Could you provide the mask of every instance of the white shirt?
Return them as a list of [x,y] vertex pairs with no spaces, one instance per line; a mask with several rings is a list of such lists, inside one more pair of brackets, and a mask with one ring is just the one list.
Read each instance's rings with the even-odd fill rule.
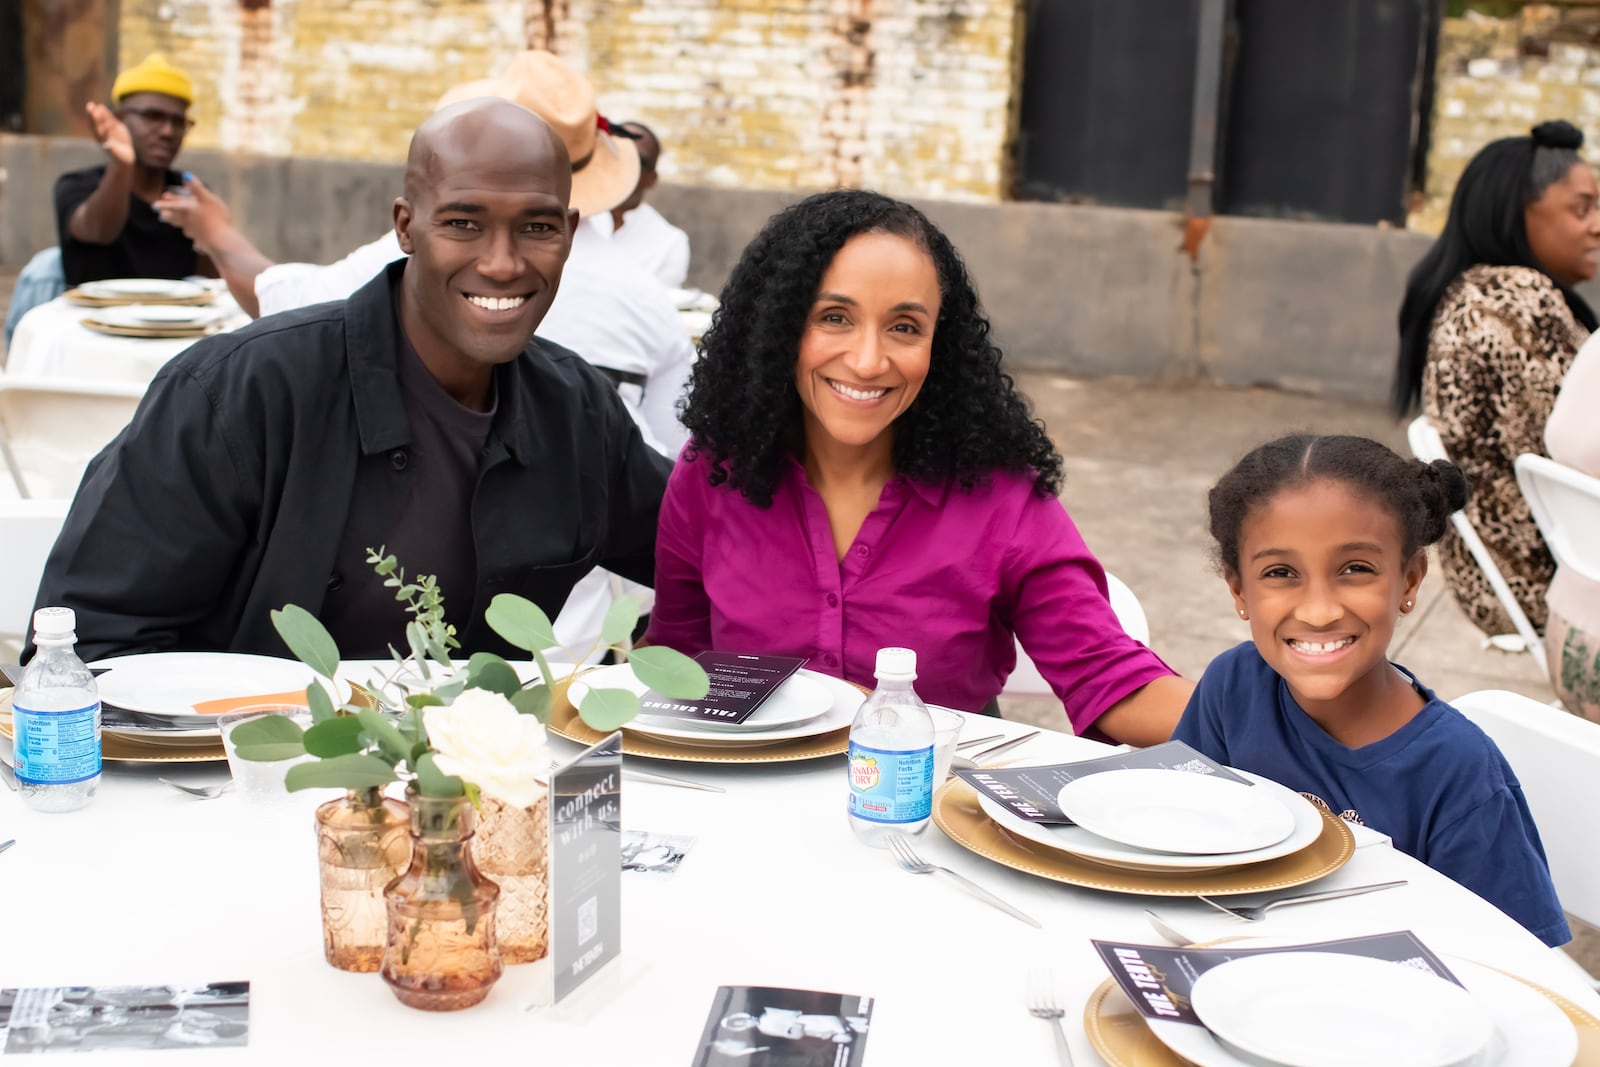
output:
[[647,203],[641,203],[638,207],[626,213],[622,227],[613,229],[611,213],[603,213],[593,218],[600,233],[610,234],[612,240],[669,289],[684,287],[689,265],[690,245],[687,234],[666,220],[657,210]]

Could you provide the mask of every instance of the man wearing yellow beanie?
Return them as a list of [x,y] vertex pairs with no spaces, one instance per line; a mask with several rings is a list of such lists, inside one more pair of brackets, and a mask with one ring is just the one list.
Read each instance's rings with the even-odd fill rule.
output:
[[162,220],[151,205],[170,188],[184,190],[188,176],[170,169],[192,124],[187,112],[194,99],[190,77],[156,53],[116,77],[112,94],[115,111],[93,102],[85,105],[96,139],[108,157],[106,164],[62,174],[55,184],[54,197],[64,274],[68,285],[119,277],[181,278],[193,274],[215,274],[210,264],[179,229]]

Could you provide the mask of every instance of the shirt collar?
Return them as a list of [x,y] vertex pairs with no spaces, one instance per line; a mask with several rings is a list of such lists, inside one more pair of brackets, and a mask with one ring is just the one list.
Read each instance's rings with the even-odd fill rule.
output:
[[[885,485],[884,496],[892,500],[902,496],[908,489],[930,506],[936,508],[942,506],[949,489],[949,479],[934,483],[913,479],[898,473]],[[784,457],[784,470],[799,484],[809,484],[803,464],[792,452]]]

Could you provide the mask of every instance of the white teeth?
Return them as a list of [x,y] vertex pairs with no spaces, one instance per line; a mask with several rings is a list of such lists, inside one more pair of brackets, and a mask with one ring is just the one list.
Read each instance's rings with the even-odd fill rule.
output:
[[855,389],[833,380],[828,380],[828,384],[836,391],[849,398],[860,400],[869,400],[876,399],[886,394],[889,389],[863,390]]
[[1353,644],[1354,638],[1348,637],[1336,641],[1324,642],[1312,642],[1292,640],[1288,643],[1297,651],[1308,654],[1326,654],[1338,651]]
[[518,307],[525,302],[526,297],[509,297],[497,298],[468,295],[467,299],[476,306],[489,310],[509,310]]

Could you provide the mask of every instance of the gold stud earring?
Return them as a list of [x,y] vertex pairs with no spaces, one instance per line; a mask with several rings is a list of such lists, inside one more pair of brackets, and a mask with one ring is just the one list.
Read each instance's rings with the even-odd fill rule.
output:
[[1242,608],[1238,610],[1239,617],[1243,620],[1248,620],[1248,615],[1246,610]]

